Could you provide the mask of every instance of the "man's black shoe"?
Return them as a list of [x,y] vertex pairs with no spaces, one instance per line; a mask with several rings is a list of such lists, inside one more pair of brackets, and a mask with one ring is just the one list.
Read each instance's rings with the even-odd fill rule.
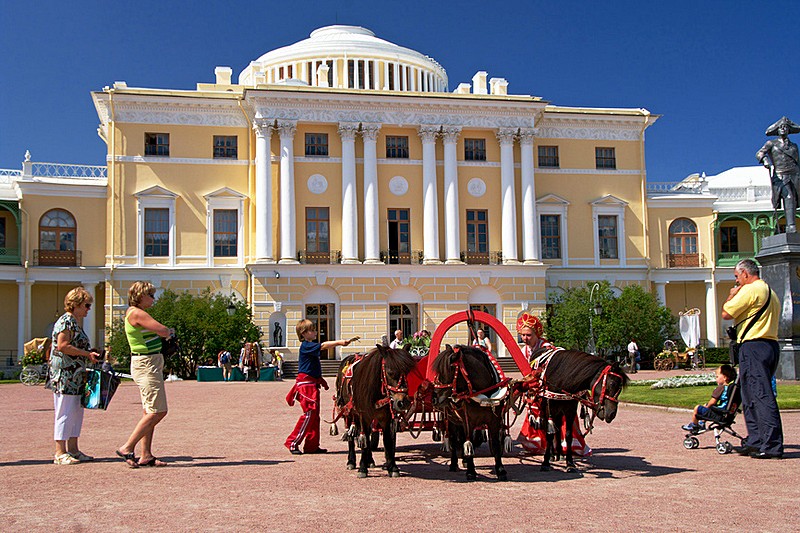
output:
[[300,455],[303,453],[298,449],[294,449],[290,448],[290,450],[289,450],[292,455]]
[[758,459],[782,459],[784,454],[780,453],[776,454],[764,452],[751,452],[750,457]]
[[323,448],[319,448],[315,450],[310,452],[305,452],[308,454],[323,454],[327,453],[328,450]]
[[757,449],[753,447],[744,445],[738,448],[737,447],[736,453],[743,456],[749,456],[754,453],[758,453],[758,449]]

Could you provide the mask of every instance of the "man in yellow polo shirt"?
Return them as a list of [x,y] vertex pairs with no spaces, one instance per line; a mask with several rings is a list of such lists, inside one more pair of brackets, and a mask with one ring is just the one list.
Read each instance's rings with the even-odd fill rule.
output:
[[[783,458],[783,436],[780,415],[771,382],[777,368],[780,350],[777,339],[781,305],[776,295],[759,276],[759,267],[753,260],[745,259],[737,264],[734,271],[736,282],[722,308],[722,319],[736,321],[737,341],[741,344],[739,352],[740,380],[743,410],[748,434],[739,453],[755,458],[768,459]],[[755,315],[770,299],[762,315],[756,319]]]

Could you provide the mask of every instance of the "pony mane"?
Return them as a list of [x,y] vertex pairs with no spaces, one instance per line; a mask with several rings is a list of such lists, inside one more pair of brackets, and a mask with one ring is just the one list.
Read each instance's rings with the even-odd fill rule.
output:
[[[451,382],[453,378],[453,371],[450,361],[450,356],[457,348],[461,356],[461,359],[471,380],[473,381],[473,387],[479,389],[485,388],[493,384],[498,382],[496,371],[490,362],[488,357],[484,351],[477,347],[462,345],[456,345],[452,347],[448,345],[446,349],[438,354],[433,362],[433,370],[439,376],[445,377],[444,381]],[[439,381],[444,383],[440,377]]]
[[381,386],[382,374],[382,362],[385,362],[387,373],[392,371],[405,376],[414,368],[416,362],[410,354],[404,349],[393,349],[381,346],[377,346],[364,356],[354,369],[354,373],[352,381],[352,396],[354,407],[362,413],[372,412],[376,402],[382,398]]
[[[547,383],[554,388],[559,388],[569,392],[578,392],[589,388],[592,384],[592,379],[604,368],[610,364],[602,358],[577,350],[563,350],[555,353],[547,365],[546,378]],[[619,367],[615,362],[611,368],[622,377],[622,386],[625,387],[629,381],[629,377]]]

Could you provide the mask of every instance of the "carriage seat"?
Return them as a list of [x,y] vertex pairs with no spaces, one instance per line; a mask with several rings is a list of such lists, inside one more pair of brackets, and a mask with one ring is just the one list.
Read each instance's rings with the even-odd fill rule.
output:
[[497,389],[488,396],[484,394],[479,394],[470,398],[481,405],[481,407],[494,407],[500,405],[505,399],[510,389],[506,386]]

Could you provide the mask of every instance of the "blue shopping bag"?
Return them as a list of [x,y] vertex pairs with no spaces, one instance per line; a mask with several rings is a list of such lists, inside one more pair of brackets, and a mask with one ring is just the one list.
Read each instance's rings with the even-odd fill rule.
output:
[[121,380],[112,372],[93,369],[87,369],[87,381],[84,393],[81,399],[81,403],[84,408],[91,409],[99,409],[106,410]]

